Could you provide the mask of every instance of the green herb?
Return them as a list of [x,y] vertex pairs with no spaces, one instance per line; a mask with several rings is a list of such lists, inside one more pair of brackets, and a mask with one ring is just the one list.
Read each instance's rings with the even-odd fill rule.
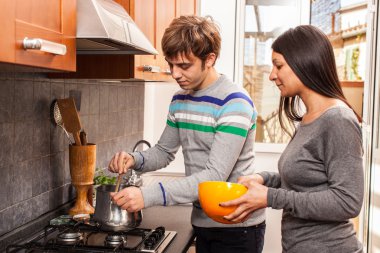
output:
[[98,175],[94,178],[94,184],[97,185],[107,185],[111,184],[112,185],[116,184],[116,181],[117,179],[118,178],[105,175],[103,171],[100,171]]

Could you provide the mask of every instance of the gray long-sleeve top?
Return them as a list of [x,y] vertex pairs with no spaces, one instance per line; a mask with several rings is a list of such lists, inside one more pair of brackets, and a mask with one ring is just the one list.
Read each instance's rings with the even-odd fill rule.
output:
[[265,185],[269,186],[268,195],[268,206],[277,209],[283,209],[282,228],[282,242],[283,252],[289,253],[340,252],[345,253],[362,252],[362,247],[356,239],[353,227],[349,220],[359,214],[362,205],[364,190],[361,129],[355,115],[351,109],[342,107],[332,107],[311,123],[300,125],[295,135],[283,153],[278,164],[279,174],[266,172],[260,173],[264,178]]

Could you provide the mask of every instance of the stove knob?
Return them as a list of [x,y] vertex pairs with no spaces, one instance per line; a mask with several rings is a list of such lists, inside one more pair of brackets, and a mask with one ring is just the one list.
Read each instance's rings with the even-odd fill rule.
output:
[[145,247],[149,249],[153,248],[153,247],[155,243],[156,242],[154,238],[150,237],[148,237],[144,242]]
[[165,228],[162,226],[160,226],[155,229],[157,231],[161,231],[165,232]]
[[154,230],[158,232],[159,232],[159,233],[162,237],[165,233],[165,228],[161,226],[162,227],[158,227]]

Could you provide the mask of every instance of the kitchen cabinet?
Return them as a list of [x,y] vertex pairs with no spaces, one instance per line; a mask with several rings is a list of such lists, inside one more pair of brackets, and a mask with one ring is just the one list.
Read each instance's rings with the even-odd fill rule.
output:
[[[196,14],[196,0],[144,0],[135,2],[135,21],[138,26],[147,36],[156,49],[158,50],[159,54],[154,56],[138,55],[135,56],[135,68],[134,73],[136,78],[140,78],[145,80],[164,81],[173,81],[168,68],[168,65],[163,56],[161,46],[161,40],[166,28],[174,18],[183,15],[187,15]],[[144,69],[144,66],[149,66],[152,70],[151,71]]]
[[[56,70],[72,71],[76,71],[76,46],[75,42],[76,28],[76,0],[51,0],[47,1],[41,0],[31,0],[27,1],[19,0],[0,0],[0,22],[2,26],[0,33],[1,38],[0,43],[1,52],[0,57],[0,62],[30,66]],[[38,38],[43,40],[42,49],[50,48],[62,50],[66,46],[66,52],[64,55],[34,49],[24,50],[23,42],[25,38]]]

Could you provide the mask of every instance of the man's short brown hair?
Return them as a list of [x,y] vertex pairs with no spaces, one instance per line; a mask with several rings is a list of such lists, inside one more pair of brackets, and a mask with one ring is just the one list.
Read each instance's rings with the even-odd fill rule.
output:
[[214,22],[210,16],[204,17],[191,15],[187,16],[181,16],[173,20],[167,29],[166,29],[162,39],[162,49],[165,57],[172,58],[182,53],[189,57],[190,53],[204,61],[210,53],[214,53],[218,57],[220,52],[221,42],[221,38],[218,26]]

